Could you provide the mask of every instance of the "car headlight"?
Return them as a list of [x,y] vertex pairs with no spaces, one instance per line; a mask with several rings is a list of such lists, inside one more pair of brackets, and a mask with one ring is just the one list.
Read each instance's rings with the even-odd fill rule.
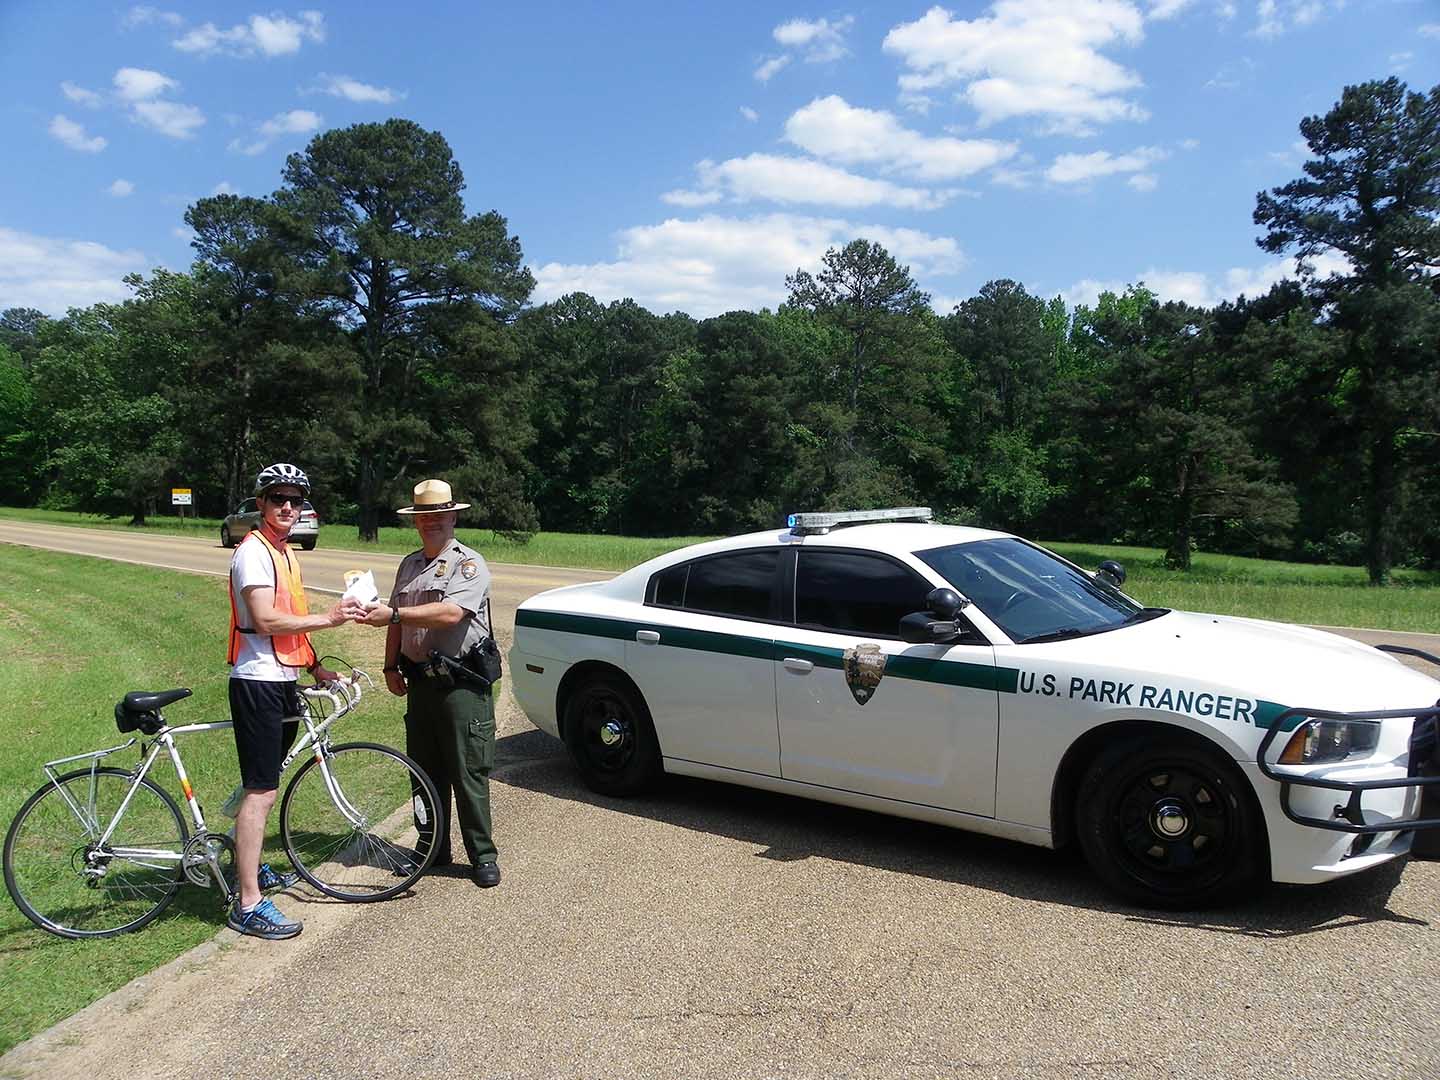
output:
[[1293,733],[1279,759],[1279,764],[1300,765],[1340,762],[1350,758],[1367,756],[1375,751],[1379,741],[1380,724],[1376,721],[1339,720],[1312,718],[1306,721]]

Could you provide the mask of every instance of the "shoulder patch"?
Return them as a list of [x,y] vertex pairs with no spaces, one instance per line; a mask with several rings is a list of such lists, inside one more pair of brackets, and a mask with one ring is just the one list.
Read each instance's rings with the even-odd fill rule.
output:
[[460,563],[460,570],[464,578],[468,579],[472,579],[476,577],[478,573],[478,566],[474,559],[467,559]]

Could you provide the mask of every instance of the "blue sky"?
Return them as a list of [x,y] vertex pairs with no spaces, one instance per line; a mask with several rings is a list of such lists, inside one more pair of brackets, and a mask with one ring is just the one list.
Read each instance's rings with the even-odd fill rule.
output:
[[1416,90],[1440,83],[1440,3],[1435,0],[998,0],[994,3],[789,5],[784,3],[628,4],[346,3],[277,7],[211,3],[144,5],[0,0],[0,105],[9,153],[0,175],[0,307],[33,306],[49,312],[127,296],[123,274],[190,264],[185,206],[218,190],[264,196],[278,186],[284,159],[318,130],[401,115],[446,135],[466,176],[468,208],[505,214],[537,279],[536,302],[582,289],[605,301],[630,296],[656,312],[684,310],[699,317],[783,301],[785,276],[858,235],[881,242],[908,266],[942,312],[999,276],[1075,303],[1141,279],[1163,295],[1205,304],[1264,289],[1289,267],[1255,247],[1254,194],[1300,175],[1299,119],[1329,109],[1345,84],[1397,74]]

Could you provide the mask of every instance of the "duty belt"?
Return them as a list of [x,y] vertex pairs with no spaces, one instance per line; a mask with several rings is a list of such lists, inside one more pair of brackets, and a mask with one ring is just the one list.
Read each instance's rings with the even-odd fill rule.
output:
[[453,683],[453,676],[440,661],[415,661],[403,656],[399,660],[398,665],[407,679],[427,678],[441,680],[447,683]]

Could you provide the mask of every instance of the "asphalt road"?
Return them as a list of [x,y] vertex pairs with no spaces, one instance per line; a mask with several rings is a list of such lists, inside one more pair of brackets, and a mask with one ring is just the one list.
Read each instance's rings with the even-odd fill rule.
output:
[[[102,1078],[168,1076],[677,1078],[681,1077],[1280,1078],[1426,1078],[1440,1077],[1440,863],[1407,863],[1319,888],[1275,888],[1243,906],[1204,914],[1163,915],[1115,904],[1074,858],[955,831],[677,777],[653,797],[621,802],[583,790],[557,742],[531,728],[507,696],[502,697],[494,805],[505,883],[482,893],[463,875],[427,877],[409,898],[351,907],[298,892],[284,904],[308,923],[299,940],[274,944],[230,936],[127,988],[0,1059],[0,1076]],[[226,553],[196,541],[99,535],[94,553],[197,570],[223,569]],[[517,599],[536,589],[598,575],[536,568],[496,567],[497,625],[508,631]],[[381,570],[387,558],[318,551],[304,556],[307,579],[318,585],[353,564]],[[57,542],[78,548],[77,530],[63,529]],[[0,524],[0,541],[19,539],[9,522]]]

